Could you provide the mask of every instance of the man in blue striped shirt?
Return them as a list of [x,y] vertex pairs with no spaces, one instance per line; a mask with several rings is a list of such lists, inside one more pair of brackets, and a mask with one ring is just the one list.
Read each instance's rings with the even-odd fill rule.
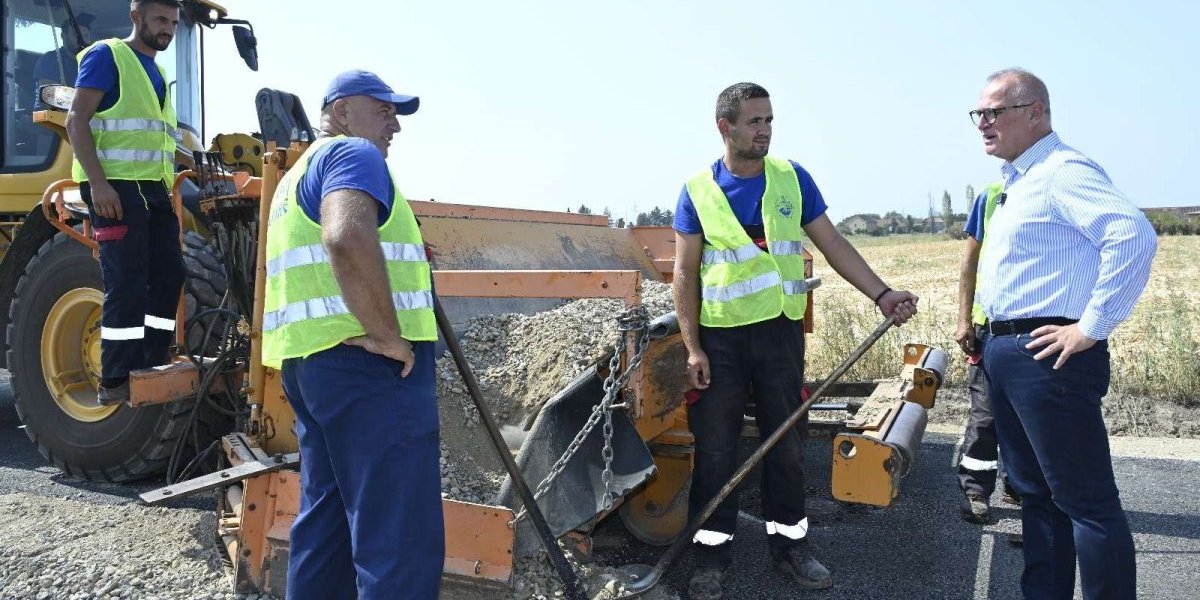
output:
[[1133,540],[1115,483],[1106,429],[1100,407],[1111,377],[1107,339],[1117,325],[1129,316],[1146,282],[1158,242],[1146,218],[1115,188],[1102,167],[1062,142],[1052,129],[1048,93],[1042,80],[1023,70],[1009,69],[991,75],[971,116],[983,138],[986,153],[1004,160],[1005,193],[990,222],[980,263],[980,303],[988,319],[984,341],[984,358],[1002,456],[1014,488],[1022,495],[1025,565],[1021,587],[1026,598],[1072,599],[1077,557],[1085,599],[1133,599],[1137,591]]

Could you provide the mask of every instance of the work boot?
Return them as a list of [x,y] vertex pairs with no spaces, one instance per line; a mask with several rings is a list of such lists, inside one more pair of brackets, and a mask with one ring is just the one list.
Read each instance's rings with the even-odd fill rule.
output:
[[688,583],[688,597],[692,600],[720,600],[724,598],[724,583],[726,575],[725,569],[713,566],[700,566],[695,569]]
[[107,406],[115,404],[124,403],[130,401],[130,384],[127,378],[122,384],[111,387],[100,386],[97,395],[97,402],[99,406]]
[[987,499],[980,495],[971,493],[965,496],[960,505],[960,514],[965,521],[978,524],[985,524],[989,522],[990,518],[990,509],[987,502]]
[[816,590],[830,588],[833,584],[830,573],[814,556],[809,541],[805,538],[785,550],[782,557],[775,559],[775,568],[781,574],[791,578],[803,588]]
[[1015,506],[1022,506],[1022,500],[1020,494],[1005,481],[1003,487],[1002,501],[1007,504]]

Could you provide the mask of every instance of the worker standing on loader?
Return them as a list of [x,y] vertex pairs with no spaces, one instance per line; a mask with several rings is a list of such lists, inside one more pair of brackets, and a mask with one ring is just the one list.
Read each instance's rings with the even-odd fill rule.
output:
[[[967,250],[961,265],[959,288],[959,316],[955,339],[967,357],[967,375],[970,398],[970,409],[958,464],[960,488],[964,496],[960,506],[960,514],[965,521],[980,524],[990,521],[989,499],[994,491],[999,471],[998,446],[989,397],[987,377],[979,363],[982,359],[981,335],[978,330],[986,320],[981,307],[976,303],[977,269],[986,227],[1002,195],[1004,183],[1000,182],[988,186],[975,200],[965,226]],[[1004,500],[1011,504],[1020,505],[1019,495],[1009,487],[1006,475],[1001,474]]]
[[328,87],[322,104],[320,136],[283,177],[272,200],[266,244],[267,274],[263,329],[263,364],[282,370],[284,389],[295,413],[301,458],[301,507],[291,530],[287,593],[289,600],[396,599],[433,600],[438,594],[445,551],[440,491],[439,430],[434,380],[436,331],[430,266],[415,217],[384,162],[392,138],[400,130],[398,115],[411,115],[418,109],[418,97],[397,94],[375,74],[357,70],[339,74]]
[[1109,387],[1110,367],[1107,337],[1131,312],[1146,283],[1157,243],[1154,231],[1144,215],[1116,188],[1100,165],[1063,143],[1052,129],[1048,92],[1043,81],[1025,70],[1007,69],[990,76],[971,115],[988,154],[1002,159],[1005,190],[990,221],[980,264],[980,304],[987,318],[983,342],[984,360],[1002,457],[1011,482],[1022,498],[1025,565],[1021,583],[1025,598],[1072,599],[1077,557],[1084,598],[1133,599],[1137,594],[1134,544],[1115,482],[1101,402]]
[[[753,83],[738,83],[720,92],[716,107],[717,128],[725,142],[725,156],[688,181],[679,198],[675,217],[676,255],[673,290],[680,327],[688,354],[687,369],[691,386],[702,393],[688,409],[689,426],[695,438],[695,465],[689,501],[689,519],[694,518],[734,474],[745,406],[753,388],[758,426],[763,437],[769,436],[802,402],[804,337],[802,321],[807,299],[801,288],[805,276],[801,243],[806,232],[837,272],[874,301],[883,312],[901,323],[916,314],[916,295],[890,289],[830,223],[819,190],[807,172],[794,162],[769,156],[773,116],[768,91]],[[816,560],[807,539],[803,454],[804,424],[779,441],[765,459],[762,497],[771,556],[778,571],[805,588],[820,589],[832,585],[829,571]],[[688,584],[692,600],[722,599],[738,512],[736,496],[729,496],[693,538],[697,567]]]
[[176,117],[163,69],[154,62],[155,53],[166,50],[174,37],[180,16],[180,3],[175,0],[132,0],[130,15],[135,29],[127,40],[109,39],[95,43],[81,53],[76,93],[65,124],[74,153],[73,176],[88,207],[95,239],[98,243],[104,290],[101,329],[101,382],[97,400],[102,406],[129,400],[129,371],[169,362],[169,348],[173,338],[176,309],[185,275],[179,239],[179,225],[172,206],[170,189],[174,180]]

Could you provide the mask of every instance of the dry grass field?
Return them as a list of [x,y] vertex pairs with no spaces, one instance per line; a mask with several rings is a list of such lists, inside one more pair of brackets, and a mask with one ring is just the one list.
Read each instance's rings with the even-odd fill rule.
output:
[[[1131,318],[1119,327],[1111,339],[1113,397],[1140,398],[1151,404],[1183,408],[1200,406],[1200,296],[1195,287],[1200,280],[1200,236],[1162,237],[1149,283]],[[846,379],[868,379],[894,376],[898,372],[901,348],[906,341],[918,341],[941,347],[953,357],[948,380],[953,384],[963,382],[966,364],[954,341],[958,271],[965,242],[925,234],[874,238],[854,235],[850,240],[893,288],[910,290],[920,296],[919,316],[907,325],[888,333],[848,375]],[[809,378],[823,377],[861,341],[882,319],[869,300],[836,275],[819,253],[815,257],[815,274],[823,278],[823,285],[815,293],[815,335],[810,337],[808,352]],[[1136,412],[1157,411],[1153,406],[1140,406]],[[1132,414],[1133,430],[1137,430],[1138,415]]]

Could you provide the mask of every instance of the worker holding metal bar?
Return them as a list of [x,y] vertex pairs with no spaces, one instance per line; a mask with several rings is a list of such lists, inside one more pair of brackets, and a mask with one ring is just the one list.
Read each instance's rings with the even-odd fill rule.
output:
[[[687,370],[690,384],[700,395],[688,408],[688,422],[695,439],[695,465],[689,500],[689,519],[693,519],[734,474],[744,411],[753,389],[758,428],[765,439],[802,404],[804,352],[803,317],[807,301],[802,243],[807,234],[837,272],[875,302],[882,312],[902,323],[916,314],[917,296],[888,287],[831,224],[819,190],[807,172],[796,163],[769,155],[773,116],[769,92],[754,83],[738,83],[719,93],[716,106],[716,124],[725,146],[725,155],[686,183],[678,201],[675,220],[676,240],[673,292],[682,336],[688,353]],[[833,585],[830,573],[816,558],[808,538],[803,461],[804,423],[800,424],[767,454],[763,469],[763,508],[770,553],[777,570],[803,588],[820,589]],[[730,495],[692,538],[697,567],[689,582],[689,597],[695,600],[723,599],[738,511],[736,495]]]
[[281,179],[271,206],[266,244],[266,290],[263,320],[263,364],[282,370],[284,391],[294,410],[301,458],[301,506],[291,530],[287,593],[288,600],[437,598],[444,558],[444,533],[440,491],[438,411],[436,405],[434,344],[437,338],[430,265],[416,219],[384,162],[393,136],[400,131],[398,115],[412,115],[419,107],[418,97],[397,94],[375,74],[356,70],[337,75],[323,98],[320,136]]
[[129,38],[101,40],[81,52],[76,92],[65,124],[74,153],[72,174],[88,207],[94,238],[98,243],[104,291],[101,325],[101,379],[97,400],[101,406],[130,400],[129,372],[133,370],[168,363],[175,325],[175,314],[185,275],[177,218],[170,200],[175,171],[176,117],[164,70],[154,62],[156,54],[169,48],[180,18],[180,2],[173,0],[133,0],[130,13],[134,28]]
[[[987,377],[979,363],[982,359],[982,350],[979,342],[983,335],[979,330],[987,319],[976,300],[978,262],[986,228],[1003,193],[1003,182],[990,184],[975,200],[965,226],[967,250],[961,265],[959,288],[959,317],[955,338],[967,358],[967,378],[970,397],[970,408],[957,468],[963,499],[960,505],[960,515],[968,522],[983,524],[991,520],[989,500],[995,489],[1000,468],[997,441],[988,391]],[[1020,505],[1020,496],[1010,487],[1006,475],[1001,474],[1004,502]]]
[[1115,187],[1101,166],[1063,142],[1052,128],[1048,91],[1042,80],[1022,69],[1006,69],[990,75],[970,116],[983,138],[985,153],[1001,158],[1005,189],[988,224],[979,266],[980,279],[979,302],[986,316],[983,355],[1002,458],[1013,486],[1021,494],[1025,565],[1021,583],[1025,598],[1072,599],[1077,559],[1084,598],[1115,600],[1137,597],[1134,544],[1115,481],[1101,401],[1108,389],[1110,374],[1108,336],[1130,314],[1147,281],[1158,241],[1148,219]]

